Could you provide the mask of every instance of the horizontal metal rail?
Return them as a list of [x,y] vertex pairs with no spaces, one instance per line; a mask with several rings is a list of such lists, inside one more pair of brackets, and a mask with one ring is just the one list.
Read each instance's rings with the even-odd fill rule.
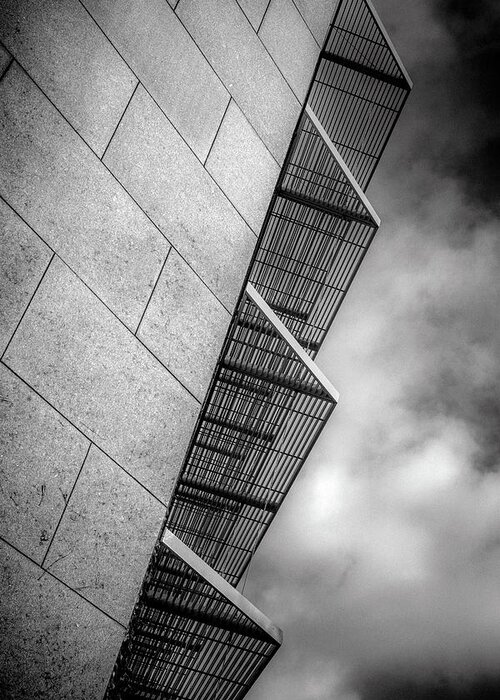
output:
[[406,80],[398,76],[387,74],[380,70],[376,69],[340,55],[323,51],[320,56],[325,59],[339,64],[351,69],[395,86],[406,90],[408,86]]

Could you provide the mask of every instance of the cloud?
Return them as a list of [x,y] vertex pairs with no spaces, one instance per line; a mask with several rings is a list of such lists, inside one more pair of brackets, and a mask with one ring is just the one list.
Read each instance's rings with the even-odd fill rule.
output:
[[489,85],[477,85],[480,75],[491,76],[487,65],[498,48],[489,35],[500,14],[492,2],[478,1],[470,18],[471,3],[432,1],[414,3],[386,0],[377,4],[415,82],[414,92],[369,194],[382,218],[383,226],[317,360],[340,391],[341,401],[305,469],[258,551],[244,592],[285,629],[285,646],[248,698],[282,700],[455,700],[500,697],[500,439],[498,430],[500,369],[500,258],[496,193],[483,180],[491,167],[483,154],[498,137]]
[[465,196],[499,212],[498,191],[499,180],[498,157],[500,153],[500,122],[498,118],[500,99],[497,87],[500,58],[500,6],[496,0],[477,0],[473,3],[463,0],[424,0],[418,3],[402,3],[397,0],[384,0],[377,3],[384,17],[389,30],[415,83],[407,111],[412,117],[404,119],[400,133],[390,143],[389,154],[399,149],[399,165],[424,166],[438,173],[451,175],[467,184]]

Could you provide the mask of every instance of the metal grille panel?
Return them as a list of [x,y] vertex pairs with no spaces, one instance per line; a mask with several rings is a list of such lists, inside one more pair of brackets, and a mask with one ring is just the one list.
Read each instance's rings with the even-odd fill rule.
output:
[[307,106],[298,126],[296,139],[287,157],[250,271],[249,279],[303,346],[314,356],[324,339],[379,224],[379,219],[368,201],[353,179],[335,148],[328,138],[311,109]]
[[281,640],[267,621],[230,587],[238,582],[336,404],[338,394],[312,361],[319,349],[380,223],[364,193],[412,85],[369,0],[340,0],[319,60],[311,86],[273,195],[238,304],[170,504],[167,525],[179,538],[157,544],[108,692],[109,700],[139,698],[157,699],[242,698]]
[[322,53],[318,69],[313,81],[308,101],[320,121],[363,190],[368,185],[405,102],[412,85],[410,80],[371,3],[366,0],[345,0],[339,4]]
[[134,613],[127,638],[122,648],[106,694],[106,700],[129,700],[141,698],[153,700],[191,700],[195,698],[213,698],[228,700],[236,700],[243,697],[254,680],[281,644],[281,631],[197,557],[168,530],[156,547]]
[[233,584],[237,583],[257,545],[276,513],[322,427],[337,401],[280,333],[270,310],[267,314],[246,295],[240,304],[228,334],[229,338],[219,363],[214,382],[170,508],[168,527],[211,566]]

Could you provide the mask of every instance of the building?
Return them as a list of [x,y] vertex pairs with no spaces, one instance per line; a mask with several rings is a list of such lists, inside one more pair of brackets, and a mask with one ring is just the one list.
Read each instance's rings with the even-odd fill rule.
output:
[[412,84],[369,1],[237,0],[81,0],[3,0],[1,25],[0,208],[4,246],[2,289],[2,481],[1,498],[3,695],[10,698],[170,698],[241,697],[281,643],[280,631],[235,590],[240,578],[339,397],[313,361],[380,222],[364,193]]

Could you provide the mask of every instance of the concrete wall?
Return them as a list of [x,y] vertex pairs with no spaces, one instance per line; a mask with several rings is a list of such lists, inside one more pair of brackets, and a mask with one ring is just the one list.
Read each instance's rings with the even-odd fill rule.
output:
[[8,698],[98,698],[102,697],[230,318],[335,2],[331,0],[168,0],[2,0],[0,30],[0,226],[2,239],[0,332],[1,376],[0,548],[2,558],[0,696]]

